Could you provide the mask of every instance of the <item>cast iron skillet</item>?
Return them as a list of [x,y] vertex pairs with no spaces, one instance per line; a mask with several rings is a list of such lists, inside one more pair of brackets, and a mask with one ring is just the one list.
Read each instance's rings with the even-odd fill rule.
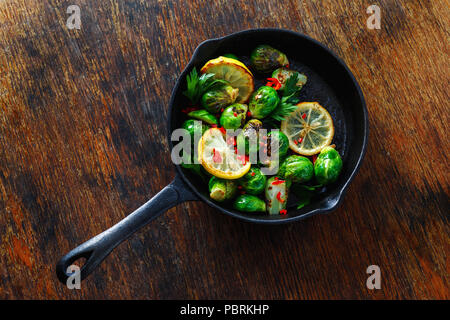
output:
[[[304,219],[318,213],[327,213],[337,208],[340,203],[349,184],[357,172],[365,153],[368,136],[368,116],[363,95],[353,75],[341,59],[319,42],[307,36],[290,31],[278,29],[253,29],[235,33],[221,38],[208,40],[200,44],[195,51],[192,58],[180,76],[173,90],[169,104],[168,133],[170,148],[173,147],[170,137],[173,130],[180,127],[185,118],[180,110],[188,103],[182,93],[185,88],[185,77],[195,65],[198,69],[208,60],[226,53],[235,53],[248,65],[248,57],[252,49],[260,44],[269,44],[285,53],[288,57],[291,68],[305,73],[308,77],[308,82],[302,90],[302,101],[317,101],[328,109],[333,118],[335,126],[335,136],[333,141],[343,158],[344,166],[338,181],[324,189],[311,204],[299,210],[296,209],[295,200],[288,204],[288,214],[272,216],[260,214],[248,214],[237,211],[228,206],[222,206],[209,199],[206,186],[189,172],[179,166],[174,180],[146,203],[114,226],[77,247],[61,258],[56,267],[57,276],[61,282],[66,283],[68,276],[67,269],[72,263],[81,258],[87,259],[81,269],[81,280],[89,275],[114,248],[142,227],[170,208],[184,201],[201,200],[223,213],[246,221],[265,224],[280,224]],[[262,84],[262,79],[256,82],[257,87]]]

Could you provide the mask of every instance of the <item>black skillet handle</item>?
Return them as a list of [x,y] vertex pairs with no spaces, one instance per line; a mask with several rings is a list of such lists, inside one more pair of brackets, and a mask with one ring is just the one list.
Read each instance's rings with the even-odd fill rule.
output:
[[170,208],[184,201],[198,200],[197,196],[192,193],[181,180],[178,174],[173,181],[147,202],[122,220],[107,230],[94,237],[72,250],[58,261],[56,268],[57,277],[62,283],[66,284],[68,278],[71,274],[67,273],[67,268],[80,258],[85,258],[86,260],[80,271],[81,280],[87,277],[106,257],[113,249],[141,228]]

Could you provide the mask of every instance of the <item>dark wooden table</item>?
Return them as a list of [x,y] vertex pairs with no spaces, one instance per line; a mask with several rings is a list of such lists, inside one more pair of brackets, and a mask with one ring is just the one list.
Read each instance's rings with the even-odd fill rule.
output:
[[[162,1],[107,1],[5,0],[0,5],[0,298],[31,298],[58,299],[75,298],[166,299],[173,298],[350,299],[449,298],[448,276],[449,230],[449,144],[447,135],[449,119],[449,50],[450,10],[446,1],[374,1],[381,7],[381,30],[368,30],[366,9],[373,1]],[[280,27],[304,33],[324,43],[344,59],[359,82],[367,100],[371,130],[367,154],[360,172],[350,187],[343,205],[335,212],[288,225],[271,227],[250,224],[219,214],[203,203],[195,202],[180,205],[159,218],[114,251],[82,285],[81,290],[69,290],[57,281],[54,267],[61,255],[122,219],[173,179],[174,169],[170,161],[166,130],[167,106],[172,87],[197,45],[203,40],[254,27]],[[372,290],[366,288],[366,267],[377,264],[381,270],[381,290]],[[77,3],[81,10],[81,29],[68,30],[66,7]]]

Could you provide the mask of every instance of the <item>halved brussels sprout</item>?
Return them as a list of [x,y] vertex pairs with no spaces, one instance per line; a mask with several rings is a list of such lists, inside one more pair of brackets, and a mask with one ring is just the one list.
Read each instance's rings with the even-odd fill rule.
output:
[[267,182],[265,190],[266,202],[266,209],[268,213],[272,215],[275,214],[279,214],[281,210],[286,210],[287,204],[288,192],[288,188],[286,180],[281,180],[276,177],[271,177]]
[[250,57],[252,67],[257,71],[261,73],[267,73],[271,72],[277,68],[285,66],[289,64],[289,62],[285,54],[274,48],[268,45],[260,45],[253,50]]
[[245,212],[264,212],[266,209],[266,203],[261,199],[257,197],[257,196],[244,194],[239,196],[234,200],[233,207],[237,210]]
[[[289,141],[287,137],[282,131],[278,130],[279,131],[271,131],[268,135],[267,141],[268,155],[272,156],[272,152],[275,156],[277,152],[279,158],[283,158],[287,153],[289,149]],[[271,150],[272,141],[276,141],[275,145],[279,145],[277,150]]]
[[248,108],[247,105],[243,104],[235,103],[225,108],[225,109],[221,115],[220,120],[220,125],[226,129],[237,129],[242,126],[245,122],[245,120]]
[[286,81],[295,73],[297,73],[297,81],[296,86],[300,88],[301,88],[305,85],[307,81],[307,77],[303,74],[296,71],[285,68],[277,68],[272,74],[272,78],[275,78],[279,81],[281,85],[280,90],[283,90],[285,86]]
[[334,148],[328,146],[323,148],[316,160],[314,165],[314,169],[316,180],[321,184],[325,185],[336,181],[342,169],[343,165],[342,159],[339,154]]
[[280,101],[280,99],[277,92],[274,88],[266,86],[262,86],[255,91],[252,95],[250,99],[249,106],[250,111],[253,118],[262,119],[269,115],[278,105]]
[[209,180],[209,186],[210,198],[216,201],[221,202],[228,200],[233,198],[236,193],[237,185],[236,181],[232,180],[227,180],[218,178],[214,176]]
[[[257,153],[259,149],[259,145],[258,140],[259,131],[263,125],[261,121],[256,119],[251,119],[253,120],[249,120],[243,128],[241,132],[237,137],[237,143],[238,151],[241,147],[239,146],[245,145],[245,154],[253,153]],[[250,146],[250,140],[255,141]],[[250,147],[252,147],[251,149],[250,151]]]
[[215,114],[219,112],[223,108],[235,102],[238,95],[239,89],[235,89],[229,85],[225,85],[218,89],[212,90],[205,93],[202,97],[202,106],[209,112]]
[[256,167],[251,167],[248,173],[238,180],[238,183],[248,194],[257,195],[263,192],[264,191],[267,179],[265,175],[262,174],[260,169]]
[[307,158],[302,156],[294,155],[287,157],[280,167],[278,174],[278,176],[291,181],[301,183],[306,182],[312,179],[314,172],[314,167],[311,161]]
[[206,110],[196,110],[188,113],[188,116],[202,121],[208,124],[213,125],[213,124],[216,125],[218,124],[217,118]]

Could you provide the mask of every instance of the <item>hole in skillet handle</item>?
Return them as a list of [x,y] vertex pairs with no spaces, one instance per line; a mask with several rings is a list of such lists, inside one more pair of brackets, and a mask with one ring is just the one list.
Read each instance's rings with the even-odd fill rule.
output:
[[122,220],[107,230],[94,237],[72,250],[60,259],[56,266],[56,273],[58,278],[62,283],[67,285],[67,280],[72,274],[68,273],[68,269],[73,263],[81,258],[85,258],[86,260],[80,269],[80,280],[84,280],[109,254],[112,250],[138,230],[166,211],[170,208],[182,202],[198,200],[197,196],[193,194],[177,174],[173,181],[143,205],[127,216]]

